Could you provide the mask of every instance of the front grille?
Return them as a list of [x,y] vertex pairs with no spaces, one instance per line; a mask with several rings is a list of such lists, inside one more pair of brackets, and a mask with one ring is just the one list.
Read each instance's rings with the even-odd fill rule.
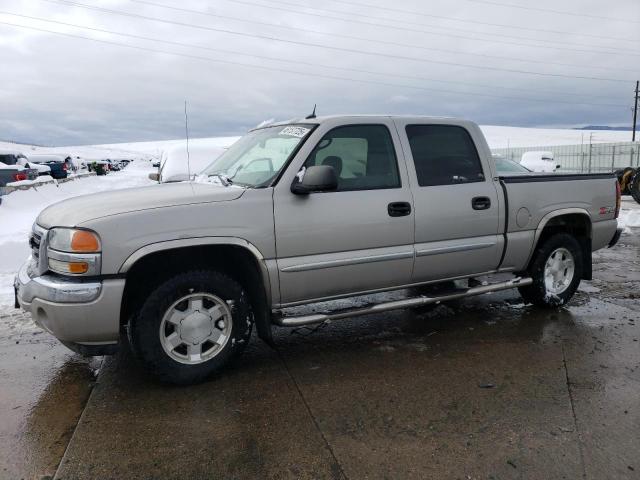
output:
[[41,239],[41,234],[35,231],[33,231],[29,239],[29,244],[31,248],[32,254],[35,260],[38,261],[39,259]]
[[44,261],[46,265],[46,258],[41,260],[41,251],[46,243],[46,235],[47,231],[41,227],[36,224],[34,224],[31,234],[29,238],[29,245],[31,249],[31,253],[33,258],[33,262],[32,264],[35,272],[39,274],[43,274],[41,262]]

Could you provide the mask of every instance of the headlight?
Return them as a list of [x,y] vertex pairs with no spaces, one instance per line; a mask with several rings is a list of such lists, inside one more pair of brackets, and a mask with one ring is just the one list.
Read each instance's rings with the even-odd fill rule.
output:
[[65,228],[54,228],[49,232],[48,239],[49,248],[63,252],[82,253],[96,253],[100,252],[100,240],[96,233],[88,230],[84,230]]
[[47,239],[48,246],[47,251],[48,268],[57,273],[65,275],[83,275],[88,276],[99,275],[101,266],[100,243],[98,235],[94,232],[87,230],[64,228],[55,228],[50,230]]

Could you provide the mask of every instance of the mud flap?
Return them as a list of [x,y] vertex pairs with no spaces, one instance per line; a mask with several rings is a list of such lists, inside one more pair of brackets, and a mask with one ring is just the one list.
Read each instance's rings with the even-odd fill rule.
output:
[[591,239],[584,237],[579,237],[578,240],[580,244],[583,256],[583,270],[582,279],[587,280],[592,280],[592,246]]
[[272,333],[272,325],[270,312],[266,309],[262,309],[265,310],[256,314],[254,319],[258,337],[270,346],[274,347],[274,343]]

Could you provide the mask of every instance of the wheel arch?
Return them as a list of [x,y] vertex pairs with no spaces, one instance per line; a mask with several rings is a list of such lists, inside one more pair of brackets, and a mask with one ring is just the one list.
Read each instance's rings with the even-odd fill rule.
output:
[[590,214],[586,209],[580,208],[565,208],[550,212],[543,217],[536,228],[533,245],[534,245],[527,262],[527,268],[528,268],[538,247],[545,239],[554,234],[562,232],[572,234],[576,239],[581,247],[583,258],[583,273],[582,278],[586,280],[592,280],[592,250],[591,246],[592,232],[592,222]]
[[139,304],[140,299],[145,297],[158,283],[168,278],[173,274],[191,268],[200,268],[207,267],[219,269],[241,283],[248,292],[253,307],[256,327],[259,337],[271,344],[271,284],[264,257],[258,248],[244,239],[227,237],[200,237],[194,238],[173,240],[151,244],[143,247],[131,254],[123,263],[118,273],[126,278],[121,308],[121,325],[127,323]]

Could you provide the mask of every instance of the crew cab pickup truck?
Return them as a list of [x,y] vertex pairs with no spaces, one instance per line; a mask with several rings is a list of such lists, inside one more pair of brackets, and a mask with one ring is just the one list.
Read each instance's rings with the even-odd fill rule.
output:
[[[615,244],[621,233],[616,227],[621,195],[614,175],[529,175],[499,176],[486,141],[477,125],[468,121],[428,117],[332,116],[271,125],[249,131],[192,181],[164,184],[73,198],[48,207],[37,218],[30,241],[33,252],[15,279],[17,304],[31,313],[36,322],[74,350],[90,355],[113,353],[121,341],[128,341],[135,355],[161,380],[178,383],[197,382],[214,373],[244,349],[254,325],[260,338],[271,343],[273,326],[291,327],[428,304],[517,287],[527,303],[554,308],[570,300],[582,279],[591,278],[591,251]],[[296,307],[341,298],[404,289],[418,292],[401,299],[322,312]],[[496,282],[478,281],[477,277],[496,273],[508,278]],[[453,284],[452,288],[430,289],[426,286]]]

